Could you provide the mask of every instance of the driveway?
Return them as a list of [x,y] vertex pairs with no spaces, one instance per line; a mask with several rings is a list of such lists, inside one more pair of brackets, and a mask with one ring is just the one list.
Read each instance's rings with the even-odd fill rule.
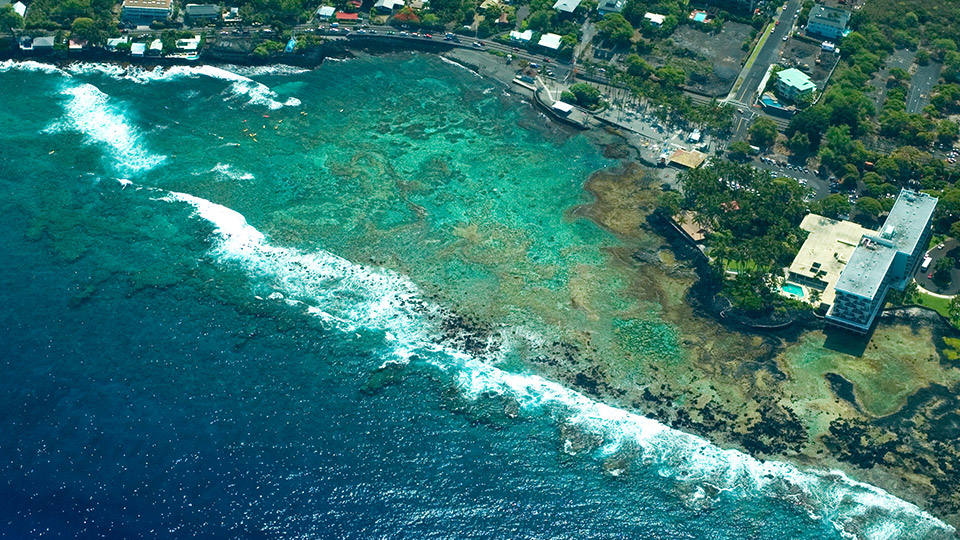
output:
[[914,277],[920,287],[929,291],[939,294],[952,296],[960,293],[960,268],[954,268],[951,274],[950,282],[944,286],[939,284],[928,276],[932,274],[938,260],[944,257],[951,257],[956,260],[960,260],[960,245],[955,239],[950,239],[943,243],[943,248],[939,249],[936,247],[932,248],[927,254],[932,259],[929,267],[925,270],[918,269]]

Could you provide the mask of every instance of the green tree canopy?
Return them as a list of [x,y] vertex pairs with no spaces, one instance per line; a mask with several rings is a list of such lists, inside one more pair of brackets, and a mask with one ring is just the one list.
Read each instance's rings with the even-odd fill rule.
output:
[[748,131],[751,142],[755,145],[764,148],[769,148],[775,143],[777,135],[777,125],[772,119],[761,116],[755,120]]
[[848,198],[841,194],[832,194],[815,202],[811,209],[815,213],[831,218],[836,219],[843,215],[847,215],[850,210],[850,204]]
[[634,33],[634,29],[628,21],[619,13],[609,13],[602,18],[597,24],[598,31],[603,40],[617,46],[629,46]]
[[0,31],[9,32],[15,28],[23,28],[23,20],[19,14],[15,11],[12,6],[9,4],[0,8]]
[[875,198],[864,196],[857,200],[855,207],[858,212],[866,215],[875,220],[878,218],[882,211],[881,203]]

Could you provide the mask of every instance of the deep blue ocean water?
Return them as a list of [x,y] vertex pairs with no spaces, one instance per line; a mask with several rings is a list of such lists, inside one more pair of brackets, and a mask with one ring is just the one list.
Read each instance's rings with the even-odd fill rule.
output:
[[[0,115],[0,463],[0,538],[481,538],[808,539],[841,538],[833,521],[864,538],[947,538],[937,523],[910,506],[841,479],[766,465],[592,402],[528,373],[502,373],[433,339],[441,314],[401,275],[348,261],[363,246],[347,246],[348,222],[404,223],[410,216],[387,206],[340,205],[334,224],[312,217],[284,230],[312,189],[336,197],[289,171],[309,167],[310,152],[283,144],[350,145],[349,121],[338,110],[347,80],[353,92],[366,96],[412,72],[441,95],[456,87],[482,111],[490,84],[434,59],[404,56],[321,68],[318,72],[253,75],[270,86],[203,75],[132,82],[115,68],[66,73],[7,64],[0,74],[0,94],[10,98]],[[527,110],[492,125],[461,124],[450,140],[512,137],[539,152],[581,153],[585,171],[604,163],[585,141],[523,128],[535,113]],[[204,135],[224,132],[228,121],[256,122],[285,113],[289,123],[323,108],[331,122],[266,143],[266,126],[256,136],[266,147],[246,146],[228,162]],[[403,152],[424,152],[417,142],[431,128],[428,120],[406,124]],[[357,205],[376,196],[362,172],[348,172]],[[237,187],[285,166],[281,182],[244,193]],[[328,232],[321,246],[290,231],[309,227]],[[403,95],[394,94],[396,111],[411,107]],[[254,138],[237,126],[235,139]]]

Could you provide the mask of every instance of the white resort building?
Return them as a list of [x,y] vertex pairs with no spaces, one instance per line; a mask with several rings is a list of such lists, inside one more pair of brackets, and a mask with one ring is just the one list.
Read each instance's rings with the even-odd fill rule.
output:
[[931,222],[938,198],[904,188],[899,195],[878,235],[863,235],[835,285],[835,298],[826,316],[829,323],[860,333],[869,331],[889,289],[903,290],[911,280],[925,253],[931,237]]
[[807,301],[815,294],[820,300],[810,302],[826,309],[826,319],[831,324],[861,333],[869,331],[884,302],[886,295],[891,287],[901,291],[909,284],[923,258],[930,240],[932,219],[938,198],[904,188],[900,194],[879,232],[865,228],[853,222],[836,220],[813,214],[806,215],[800,227],[809,234],[788,270],[787,282],[782,288],[786,294]]

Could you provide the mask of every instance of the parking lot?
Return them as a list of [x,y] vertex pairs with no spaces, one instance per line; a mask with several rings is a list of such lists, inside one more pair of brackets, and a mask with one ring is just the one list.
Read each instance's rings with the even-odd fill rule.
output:
[[761,156],[754,159],[752,165],[757,168],[772,173],[771,177],[783,177],[792,178],[802,185],[811,190],[811,199],[817,199],[825,197],[831,193],[830,188],[830,182],[817,176],[818,171],[811,170],[802,166],[787,163],[782,156],[777,159],[769,158],[765,156]]

